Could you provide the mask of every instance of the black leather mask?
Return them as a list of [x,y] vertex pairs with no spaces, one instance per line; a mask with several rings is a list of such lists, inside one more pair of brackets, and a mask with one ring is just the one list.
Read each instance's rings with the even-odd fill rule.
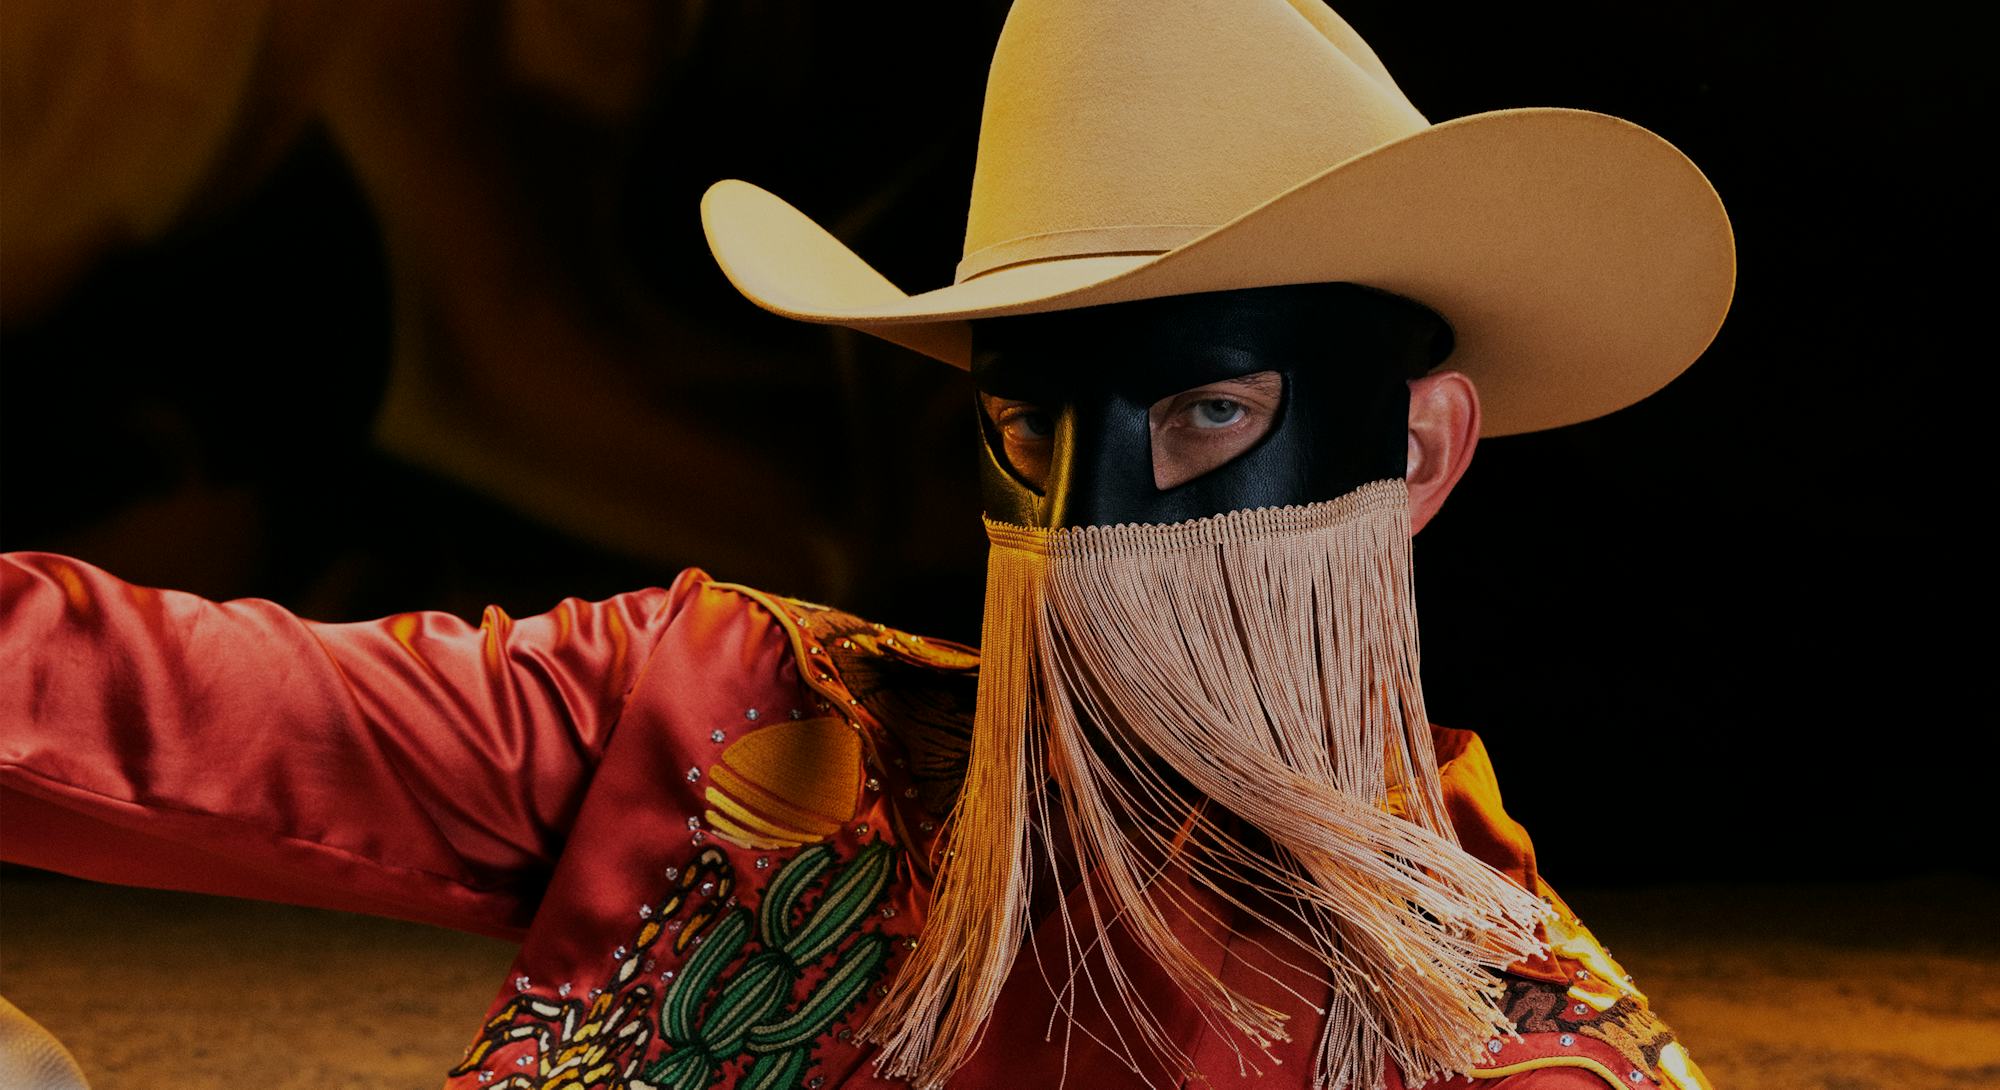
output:
[[[1429,371],[1450,352],[1450,329],[1433,311],[1400,297],[1349,283],[1265,287],[1170,297],[973,322],[972,374],[981,393],[1039,404],[1054,425],[1054,447],[1045,481],[1039,491],[1009,466],[998,429],[982,409],[982,498],[989,518],[1038,527],[1177,522],[1236,510],[1331,500],[1371,481],[1402,476],[1405,471],[1409,379]],[[1283,381],[1283,401],[1267,434],[1234,459],[1171,488],[1155,487],[1149,411],[1156,402],[1187,390],[1264,371],[1276,371]]]

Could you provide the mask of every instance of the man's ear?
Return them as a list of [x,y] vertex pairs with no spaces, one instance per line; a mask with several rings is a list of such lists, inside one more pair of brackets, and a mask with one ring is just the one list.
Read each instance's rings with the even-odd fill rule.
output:
[[1470,378],[1457,371],[1442,371],[1409,381],[1408,454],[1406,469],[1412,533],[1422,529],[1442,506],[1444,500],[1469,465],[1480,430],[1480,408],[1476,389]]

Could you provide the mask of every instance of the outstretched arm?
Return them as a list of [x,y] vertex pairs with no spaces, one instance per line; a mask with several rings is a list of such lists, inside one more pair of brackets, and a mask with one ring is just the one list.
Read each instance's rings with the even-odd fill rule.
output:
[[706,578],[691,570],[671,590],[649,589],[594,603],[568,599],[549,613],[517,621],[490,607],[477,627],[443,613],[407,613],[365,623],[316,624],[262,599],[214,603],[189,594],[131,586],[79,560],[29,552],[0,559],[0,853],[10,860],[105,881],[253,897],[406,918],[507,938],[522,935],[628,695],[688,591]]

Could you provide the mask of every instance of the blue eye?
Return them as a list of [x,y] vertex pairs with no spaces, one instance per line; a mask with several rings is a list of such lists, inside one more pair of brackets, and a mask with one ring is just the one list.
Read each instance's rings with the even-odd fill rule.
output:
[[1229,399],[1211,398],[1198,401],[1191,407],[1195,426],[1203,428],[1219,428],[1233,425],[1244,417],[1246,410],[1242,403]]

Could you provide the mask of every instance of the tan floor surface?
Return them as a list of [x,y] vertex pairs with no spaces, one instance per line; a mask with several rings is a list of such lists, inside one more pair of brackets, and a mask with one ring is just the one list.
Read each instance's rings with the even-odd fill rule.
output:
[[[514,952],[506,944],[415,925],[198,896],[116,889],[0,869],[0,991],[69,1043],[97,1090],[140,1088],[288,1090],[435,1086],[469,1041]],[[1565,891],[1573,907],[1634,974],[1721,1090],[1869,1090],[2000,1087],[2000,939],[1992,927],[2000,885],[1965,877],[1869,885]]]

